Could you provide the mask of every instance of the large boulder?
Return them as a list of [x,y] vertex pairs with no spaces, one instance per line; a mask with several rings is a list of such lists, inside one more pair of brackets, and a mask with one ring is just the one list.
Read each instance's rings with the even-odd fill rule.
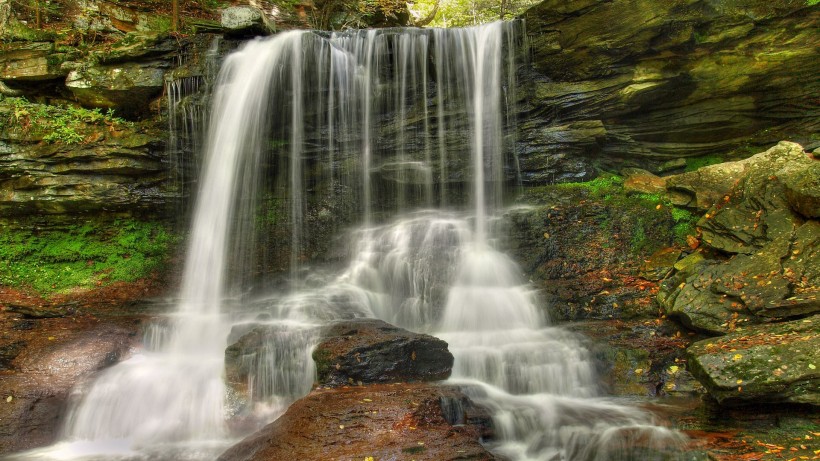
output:
[[820,406],[820,317],[816,316],[777,324],[762,325],[740,328],[731,334],[718,338],[703,340],[694,344],[687,350],[689,370],[693,373],[719,403],[726,405],[743,404],[757,405],[763,403],[799,403]]
[[232,35],[268,35],[272,30],[263,11],[252,6],[244,5],[227,7],[221,11],[221,26]]
[[446,342],[428,335],[413,333],[374,319],[358,319],[332,324],[323,334],[324,340],[312,351],[320,384],[332,386],[359,384],[430,381],[447,379],[451,372],[454,358],[447,348]]
[[489,434],[490,420],[486,412],[476,407],[458,389],[422,384],[381,384],[377,385],[324,389],[318,389],[290,406],[286,412],[275,421],[231,448],[219,457],[219,461],[353,459],[406,459],[443,461],[472,459],[489,460],[498,459],[479,444],[479,439]]
[[819,290],[820,282],[820,267],[816,262],[820,256],[820,222],[808,219],[796,210],[804,202],[794,199],[788,200],[787,183],[795,178],[810,178],[819,163],[808,158],[798,144],[783,142],[767,151],[740,162],[703,168],[698,172],[669,180],[670,187],[681,189],[681,184],[689,184],[696,196],[715,182],[708,180],[701,182],[696,179],[723,177],[734,186],[706,201],[713,204],[697,225],[702,230],[701,249],[712,251],[713,256],[679,271],[663,283],[657,299],[670,315],[676,316],[689,327],[713,334],[725,334],[744,322],[757,322],[788,318],[820,312]]

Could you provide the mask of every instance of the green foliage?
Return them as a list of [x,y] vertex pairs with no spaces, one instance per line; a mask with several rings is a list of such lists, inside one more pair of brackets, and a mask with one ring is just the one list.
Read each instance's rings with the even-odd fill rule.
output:
[[807,0],[807,2],[806,2],[808,6],[813,6],[819,4],[820,4],[820,0]]
[[591,198],[604,198],[623,191],[623,178],[616,175],[603,175],[590,181],[574,183],[561,183],[554,185],[555,188],[563,190],[573,190],[585,193]]
[[409,5],[414,17],[423,18],[427,16],[437,7],[436,15],[429,26],[438,27],[461,27],[481,24],[504,19],[511,19],[521,14],[527,9],[539,3],[539,0],[417,0]]
[[82,143],[86,137],[82,132],[88,125],[97,127],[122,125],[129,126],[133,124],[113,115],[113,110],[108,109],[104,114],[100,108],[90,109],[74,106],[58,106],[31,102],[22,97],[8,97],[3,102],[11,106],[12,110],[10,115],[4,119],[0,116],[0,128],[18,128],[24,131],[35,130],[44,134],[42,140],[51,143],[58,142],[66,144]]
[[[675,207],[664,194],[636,193],[625,193],[623,186],[623,178],[616,175],[604,175],[590,181],[574,183],[562,183],[525,190],[521,198],[523,202],[547,204],[556,201],[560,202],[570,197],[578,201],[592,201],[604,205],[607,211],[599,215],[598,231],[605,234],[619,234],[627,237],[630,253],[637,256],[647,254],[673,243],[686,244],[686,236],[696,234],[696,223],[700,217],[687,210]],[[609,247],[609,243],[603,240],[602,247]]]
[[177,241],[162,224],[128,218],[105,222],[94,220],[47,230],[39,230],[35,225],[21,226],[15,230],[9,230],[0,235],[0,285],[32,289],[41,294],[48,295],[78,288],[86,288],[120,281],[129,282],[145,277],[160,267]]

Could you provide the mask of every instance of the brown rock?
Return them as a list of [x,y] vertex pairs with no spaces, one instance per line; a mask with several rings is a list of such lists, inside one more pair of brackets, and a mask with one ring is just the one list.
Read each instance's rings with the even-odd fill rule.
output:
[[487,417],[470,404],[469,400],[455,388],[420,384],[395,384],[327,389],[318,389],[295,403],[278,419],[225,452],[219,461],[264,460],[363,460],[371,457],[375,460],[393,459],[436,460],[497,460],[479,442],[479,438],[487,434]]
[[666,179],[653,174],[647,171],[638,169],[633,169],[624,181],[624,188],[626,192],[632,192],[652,194],[658,194],[666,191]]

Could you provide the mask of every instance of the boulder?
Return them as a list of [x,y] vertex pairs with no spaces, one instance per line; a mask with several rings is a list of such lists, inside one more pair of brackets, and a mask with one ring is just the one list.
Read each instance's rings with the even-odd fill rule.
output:
[[[726,177],[721,172],[732,171],[737,177],[723,199],[717,201],[697,224],[702,230],[702,245],[716,256],[685,267],[663,283],[657,298],[669,315],[679,317],[688,327],[714,334],[726,334],[743,322],[759,322],[796,317],[820,312],[820,303],[817,299],[820,283],[820,267],[815,263],[820,257],[820,222],[809,219],[792,209],[793,203],[804,203],[787,200],[788,181],[781,178],[811,177],[816,162],[807,158],[798,144],[783,142],[767,151],[740,162],[701,168],[698,177]],[[707,182],[692,188],[696,191],[708,189]],[[682,184],[680,177],[669,181],[677,187]]]
[[263,11],[255,7],[246,5],[228,7],[221,11],[221,26],[225,29],[232,35],[268,35],[272,30]]
[[681,255],[681,249],[671,247],[661,249],[652,254],[649,258],[645,260],[640,269],[640,275],[647,280],[657,281],[662,279],[671,273],[676,263]]
[[472,404],[470,400],[455,388],[422,384],[381,384],[376,385],[322,389],[318,389],[291,405],[285,413],[275,421],[231,448],[219,457],[219,461],[351,459],[406,459],[443,461],[472,459],[491,460],[497,459],[478,442],[480,438],[490,436],[490,418],[486,412]]
[[447,379],[450,375],[454,358],[448,350],[446,342],[428,335],[413,333],[374,319],[357,319],[333,324],[323,333],[323,341],[313,350],[313,358],[316,364],[318,379],[321,385],[335,386],[355,384],[431,381]]
[[630,192],[652,194],[658,194],[666,192],[666,178],[662,178],[642,169],[633,168],[625,172],[624,189],[626,192]]
[[796,211],[805,218],[814,219],[820,219],[820,162],[816,159],[809,164],[807,168],[796,168],[789,171],[781,171],[779,178],[785,187],[786,197],[791,208]]
[[306,359],[318,339],[319,333],[317,328],[307,326],[302,328],[292,324],[250,324],[235,326],[231,333],[230,344],[225,351],[225,380],[229,395],[229,403],[233,414],[244,414],[253,402],[268,400],[274,396],[290,401],[295,400],[309,392],[315,380],[314,365]]
[[687,351],[689,369],[721,405],[758,405],[764,403],[796,403],[820,406],[820,316],[816,315],[808,318],[781,323],[739,328],[731,334],[719,338],[707,339],[694,343]]
[[121,65],[103,65],[91,66],[71,71],[68,75],[66,81],[66,86],[73,94],[78,101],[85,106],[116,109],[118,113],[137,114],[147,111],[149,103],[161,94],[164,86],[164,66],[160,63],[126,63]]

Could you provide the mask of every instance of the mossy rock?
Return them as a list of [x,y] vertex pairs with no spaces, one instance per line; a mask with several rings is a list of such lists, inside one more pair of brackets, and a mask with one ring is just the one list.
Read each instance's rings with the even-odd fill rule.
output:
[[739,328],[731,334],[719,338],[703,340],[692,345],[687,351],[689,369],[715,399],[723,405],[755,405],[763,403],[796,403],[820,406],[820,315],[783,323]]

